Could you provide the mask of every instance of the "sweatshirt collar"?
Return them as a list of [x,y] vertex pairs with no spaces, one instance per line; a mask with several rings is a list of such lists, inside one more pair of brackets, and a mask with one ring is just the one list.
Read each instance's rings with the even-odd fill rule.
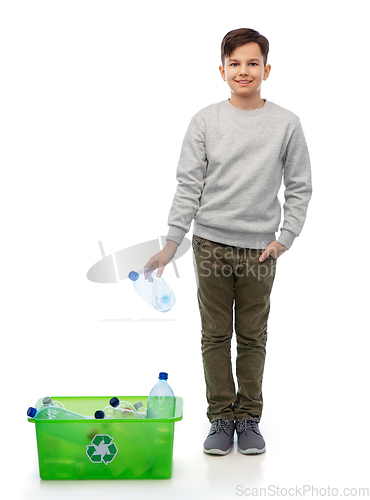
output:
[[269,106],[269,102],[267,99],[263,99],[265,102],[264,107],[249,111],[243,110],[232,105],[229,99],[228,99],[224,101],[225,107],[230,111],[236,115],[242,116],[246,117],[259,115],[263,114],[268,110]]

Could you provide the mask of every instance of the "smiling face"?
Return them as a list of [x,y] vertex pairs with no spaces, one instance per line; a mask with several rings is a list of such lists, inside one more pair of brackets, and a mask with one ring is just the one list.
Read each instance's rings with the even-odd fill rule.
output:
[[253,41],[236,48],[230,55],[230,57],[225,57],[225,66],[220,65],[219,69],[223,80],[227,82],[231,91],[231,101],[241,101],[250,103],[256,105],[260,100],[260,92],[263,80],[268,78],[271,68],[268,63],[264,68],[263,57],[259,45]]

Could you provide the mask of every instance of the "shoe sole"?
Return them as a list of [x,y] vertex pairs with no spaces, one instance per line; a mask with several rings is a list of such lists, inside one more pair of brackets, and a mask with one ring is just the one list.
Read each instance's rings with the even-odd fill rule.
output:
[[224,451],[224,450],[216,449],[212,449],[206,450],[208,449],[203,448],[203,452],[207,454],[216,455],[227,455],[231,450],[231,446],[228,450]]
[[260,454],[266,451],[266,447],[265,447],[261,449],[254,448],[250,448],[245,450],[243,450],[238,447],[238,451],[243,454],[247,455]]

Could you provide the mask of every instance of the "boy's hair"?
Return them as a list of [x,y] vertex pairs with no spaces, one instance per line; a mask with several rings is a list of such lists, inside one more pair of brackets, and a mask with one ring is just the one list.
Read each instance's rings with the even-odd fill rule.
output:
[[265,67],[267,63],[267,58],[269,50],[269,41],[262,35],[259,32],[252,29],[241,28],[239,29],[233,30],[227,33],[224,38],[221,45],[221,55],[222,67],[225,63],[225,57],[229,58],[232,52],[238,47],[247,43],[252,42],[257,43],[260,47],[264,62]]

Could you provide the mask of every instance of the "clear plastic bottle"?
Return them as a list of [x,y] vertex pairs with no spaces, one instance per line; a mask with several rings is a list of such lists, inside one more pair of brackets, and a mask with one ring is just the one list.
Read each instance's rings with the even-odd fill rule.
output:
[[146,418],[147,410],[147,408],[145,408],[141,400],[133,405],[137,412],[144,418]]
[[135,406],[126,401],[120,401],[117,397],[113,397],[109,402],[113,410],[114,417],[118,419],[131,418],[145,418],[136,410]]
[[49,405],[43,407],[39,410],[33,407],[28,408],[27,413],[28,417],[32,418],[36,420],[71,420],[84,419],[85,417],[81,415],[61,407],[57,406],[53,406]]
[[43,397],[45,398],[40,398],[35,405],[35,408],[38,410],[46,406],[56,406],[61,408],[65,408],[63,404],[61,402],[54,400],[53,400],[49,397]]
[[159,279],[157,275],[157,270],[153,270],[151,274],[153,281],[145,280],[144,274],[144,270],[140,270],[139,272],[131,271],[128,276],[133,282],[135,288],[138,294],[158,311],[165,312],[169,311],[175,303],[176,299],[173,291],[165,281],[162,276]]
[[[142,412],[136,410],[136,405],[139,403],[132,405],[126,401],[120,401],[118,398],[114,397],[110,399],[110,405],[106,407],[101,410],[97,410],[94,415],[95,419],[122,419],[129,418],[134,419],[145,418],[146,414]],[[142,402],[140,402],[140,408],[143,408]]]
[[167,381],[169,375],[165,372],[159,372],[159,382],[154,386],[150,392],[148,399],[147,410],[147,418],[171,418],[174,416],[175,408],[175,397],[173,392]]
[[114,413],[114,409],[112,406],[108,405],[101,410],[97,410],[94,415],[95,418],[100,419],[112,419],[116,418],[116,417]]

